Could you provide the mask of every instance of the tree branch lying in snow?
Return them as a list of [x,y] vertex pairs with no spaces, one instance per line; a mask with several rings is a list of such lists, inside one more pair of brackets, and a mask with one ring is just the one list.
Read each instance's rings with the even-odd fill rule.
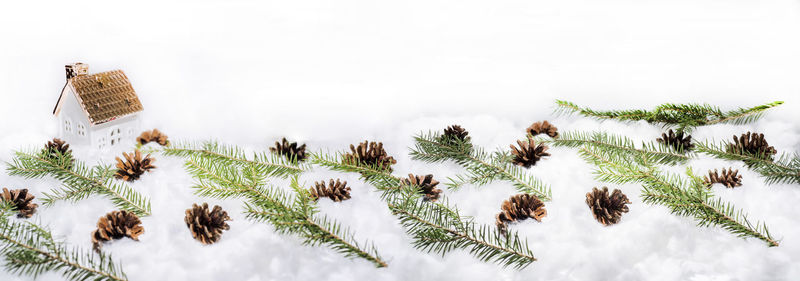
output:
[[632,140],[626,137],[602,132],[563,132],[557,139],[549,138],[537,138],[536,141],[550,145],[554,147],[568,147],[577,148],[586,146],[598,149],[616,150],[647,157],[649,162],[665,165],[685,164],[696,155],[689,152],[685,153],[680,153],[661,143],[655,142],[642,142],[641,146],[637,147]]
[[581,107],[569,101],[557,100],[557,112],[570,114],[575,113],[600,120],[615,120],[625,122],[639,121],[643,120],[653,124],[659,124],[665,127],[673,127],[681,131],[690,131],[695,127],[722,123],[735,124],[745,124],[758,120],[766,110],[781,105],[783,101],[778,101],[749,108],[741,108],[727,111],[723,111],[717,107],[706,104],[673,104],[669,103],[660,105],[650,111],[641,109],[627,110],[596,111],[589,108]]
[[384,169],[368,166],[355,162],[344,161],[341,153],[330,155],[318,153],[313,153],[310,158],[311,162],[335,171],[359,173],[364,180],[382,192],[382,197],[391,211],[399,218],[402,225],[406,228],[406,232],[414,238],[414,246],[422,251],[439,253],[443,255],[454,249],[466,248],[477,258],[485,262],[492,262],[521,269],[536,261],[525,240],[521,239],[516,232],[510,233],[507,238],[499,234],[494,226],[476,224],[471,218],[463,217],[456,208],[451,206],[443,198],[436,202],[422,200],[422,196],[415,186],[404,185],[401,179],[392,175]]
[[709,142],[697,142],[695,145],[697,151],[719,159],[735,161],[742,161],[752,170],[764,176],[766,184],[783,183],[787,183],[800,184],[800,155],[796,154],[783,154],[776,160],[767,160],[767,158],[757,155],[745,153],[741,154],[728,152],[726,149],[727,143],[714,144]]
[[28,275],[34,278],[48,271],[59,271],[66,280],[114,280],[119,281],[128,280],[121,267],[113,262],[112,258],[102,253],[95,257],[94,252],[75,248],[69,248],[61,242],[55,241],[50,231],[30,222],[18,222],[8,218],[13,212],[13,207],[8,204],[1,204],[0,209],[0,253],[6,258],[4,266],[8,272],[23,275]]
[[481,148],[473,145],[467,140],[445,138],[439,132],[428,132],[415,136],[415,144],[410,153],[412,159],[433,163],[442,162],[452,160],[466,169],[466,175],[458,175],[453,178],[449,178],[450,182],[446,185],[451,189],[456,189],[466,184],[483,185],[490,183],[496,180],[502,180],[510,182],[520,192],[534,195],[543,201],[550,201],[552,197],[550,188],[538,179],[530,175],[522,168],[511,163],[508,154],[500,151],[491,156]]
[[[172,155],[177,155],[186,159],[185,168],[197,181],[193,188],[198,195],[222,199],[239,198],[244,200],[246,216],[251,220],[269,222],[280,234],[294,234],[303,239],[303,243],[309,245],[326,245],[344,256],[363,258],[378,267],[386,267],[386,263],[379,255],[376,248],[369,242],[365,248],[354,240],[352,232],[333,219],[318,215],[319,211],[307,190],[303,189],[297,181],[296,175],[292,176],[290,185],[294,191],[291,195],[276,187],[269,186],[266,181],[269,177],[283,177],[288,176],[287,172],[295,172],[297,168],[286,168],[279,158],[274,158],[277,162],[268,162],[274,159],[256,155],[256,159],[246,159],[243,153],[218,153],[216,149],[182,149],[185,153],[177,153],[173,150]],[[229,147],[227,151],[242,151],[238,148]]]
[[51,205],[58,201],[63,200],[75,202],[87,198],[93,194],[100,194],[110,199],[118,208],[132,212],[139,216],[149,216],[151,212],[149,199],[134,190],[129,186],[123,183],[114,183],[113,176],[116,169],[109,165],[97,166],[90,168],[80,161],[74,159],[74,165],[71,158],[60,155],[56,157],[49,157],[40,153],[34,153],[16,152],[15,157],[11,163],[7,163],[7,170],[10,175],[16,175],[28,178],[41,178],[48,175],[62,182],[63,186],[59,189],[54,189],[49,193],[44,193],[45,197],[42,202],[46,205]]
[[[712,190],[707,188],[703,181],[693,175],[690,168],[687,169],[687,179],[676,174],[662,172],[655,165],[664,163],[665,157],[660,150],[652,151],[647,144],[642,148],[636,148],[630,139],[620,136],[610,136],[603,133],[596,133],[592,135],[584,134],[602,142],[589,142],[579,146],[576,142],[568,140],[561,143],[561,145],[571,147],[579,147],[579,154],[588,162],[596,166],[595,175],[597,180],[619,184],[634,183],[640,183],[643,187],[642,194],[643,202],[662,205],[669,207],[673,214],[692,217],[697,221],[699,226],[718,226],[740,237],[750,237],[764,241],[770,246],[780,245],[770,234],[766,225],[760,222],[752,223],[741,209],[736,209],[733,205],[714,198]],[[570,139],[575,139],[582,134],[572,134]],[[598,137],[610,137],[610,141]]]
[[246,165],[251,166],[256,169],[259,173],[269,177],[273,177],[286,178],[292,175],[297,175],[310,169],[310,165],[289,160],[285,157],[273,153],[267,152],[253,153],[252,159],[248,159],[246,154],[243,149],[235,146],[224,145],[211,141],[207,141],[199,143],[184,143],[176,144],[166,147],[161,150],[165,155],[170,156],[186,157],[193,156],[201,156],[231,165]]

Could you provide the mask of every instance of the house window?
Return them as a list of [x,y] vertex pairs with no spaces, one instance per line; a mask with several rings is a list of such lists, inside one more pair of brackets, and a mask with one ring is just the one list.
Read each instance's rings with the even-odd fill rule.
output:
[[121,133],[121,129],[119,128],[112,128],[109,134],[110,144],[111,145],[119,144],[121,141],[122,134]]
[[67,133],[72,133],[72,125],[70,120],[69,119],[65,119],[64,122],[64,131]]
[[98,139],[97,143],[98,149],[103,149],[106,145],[106,138],[104,137],[102,137]]
[[81,136],[85,136],[86,134],[86,129],[84,124],[82,123],[78,123],[77,126],[77,135]]

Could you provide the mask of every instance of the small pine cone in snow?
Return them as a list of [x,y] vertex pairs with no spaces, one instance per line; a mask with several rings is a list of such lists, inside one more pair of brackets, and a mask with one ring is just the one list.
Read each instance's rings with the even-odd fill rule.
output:
[[611,195],[609,195],[607,187],[603,187],[602,190],[595,187],[592,191],[586,194],[586,202],[596,220],[604,225],[610,225],[618,223],[623,213],[627,213],[629,210],[627,204],[631,203],[623,192],[615,188]]
[[118,169],[114,176],[118,179],[126,181],[133,181],[138,179],[143,173],[155,168],[157,168],[151,164],[156,160],[148,154],[143,159],[140,150],[135,150],[134,154],[123,153],[125,161],[116,156],[117,165],[116,166]]
[[209,210],[207,202],[201,205],[193,204],[192,208],[186,210],[185,222],[192,234],[193,238],[204,244],[212,244],[218,241],[221,237],[223,230],[229,230],[230,228],[226,221],[230,221],[232,220],[224,210],[219,206],[214,206],[212,210]]
[[95,250],[98,251],[102,246],[103,242],[119,239],[124,237],[128,237],[138,242],[138,236],[144,233],[144,229],[139,218],[134,213],[123,210],[121,211],[113,211],[100,218],[97,223],[97,228],[92,234],[92,240]]
[[553,126],[552,124],[545,120],[545,121],[536,122],[527,128],[527,131],[530,135],[535,136],[539,134],[545,134],[553,138],[557,138],[559,134],[558,135],[557,127]]
[[715,183],[720,183],[724,185],[728,188],[732,188],[737,187],[741,185],[742,176],[738,174],[738,170],[734,170],[730,168],[727,170],[723,168],[722,171],[722,176],[719,175],[717,170],[711,171],[708,172],[708,176],[704,176],[704,183],[709,187]]
[[662,138],[657,138],[657,141],[671,147],[678,151],[690,151],[693,147],[691,140],[691,135],[686,135],[684,138],[684,132],[680,130],[677,134],[671,129],[666,133],[662,133]]
[[496,215],[496,224],[499,230],[503,235],[507,235],[507,227],[508,223],[514,222],[531,218],[539,222],[548,214],[544,207],[544,203],[535,196],[528,194],[519,194],[511,197],[503,202],[500,213]]
[[772,161],[774,156],[777,152],[774,147],[769,145],[762,134],[748,132],[738,137],[733,135],[734,142],[727,145],[726,151],[730,153],[738,154],[742,155],[746,154],[754,156],[764,160]]
[[381,142],[370,142],[366,141],[359,144],[358,146],[350,145],[351,153],[348,153],[343,156],[343,160],[347,163],[359,164],[391,172],[392,170],[391,165],[395,164],[396,160],[392,157],[388,155],[386,151],[385,151]]
[[139,144],[144,145],[150,142],[155,142],[162,146],[168,146],[169,144],[168,136],[164,134],[157,129],[153,129],[152,131],[143,131],[140,135],[136,140]]
[[284,137],[281,142],[276,142],[274,147],[269,148],[271,152],[284,156],[291,160],[295,160],[299,162],[303,161],[307,158],[305,150],[306,146],[305,144],[298,146],[297,142],[290,142]]
[[444,133],[442,136],[442,140],[445,142],[452,141],[456,140],[464,142],[469,140],[468,131],[467,131],[459,125],[452,125],[444,129]]
[[68,147],[71,147],[61,139],[55,138],[51,141],[47,141],[43,150],[44,157],[53,160],[59,159],[59,156],[64,157],[69,160],[68,168],[71,168],[73,162],[72,155],[72,150]]
[[315,182],[315,187],[311,187],[309,191],[312,199],[317,200],[321,197],[327,197],[336,202],[338,202],[349,199],[351,198],[350,194],[351,188],[348,186],[346,181],[341,181],[338,179],[330,179],[329,183],[326,185],[324,181]]
[[35,198],[32,194],[28,193],[28,189],[20,189],[10,190],[6,188],[3,188],[2,198],[1,196],[2,201],[11,203],[18,212],[18,218],[30,218],[36,211],[37,205],[31,201]]
[[515,147],[512,143],[510,146],[512,150],[512,155],[513,157],[512,162],[517,165],[527,168],[536,164],[542,157],[551,155],[545,151],[549,148],[542,144],[536,145],[533,140],[532,136],[528,136],[528,141],[526,142],[518,140],[517,143],[519,148]]
[[429,201],[437,201],[442,190],[435,187],[440,183],[433,179],[433,175],[429,174],[424,176],[409,174],[407,178],[402,179],[402,185],[414,186],[418,188],[420,193],[424,194],[424,200]]

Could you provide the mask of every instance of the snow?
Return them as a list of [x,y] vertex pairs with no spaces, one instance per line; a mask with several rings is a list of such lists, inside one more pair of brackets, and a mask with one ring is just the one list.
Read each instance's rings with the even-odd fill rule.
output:
[[[694,138],[723,140],[748,130],[762,131],[780,152],[800,151],[800,52],[800,12],[797,1],[574,1],[438,1],[324,1],[138,1],[134,3],[99,1],[16,1],[2,4],[0,17],[0,161],[10,161],[14,150],[38,148],[58,131],[51,112],[64,81],[63,65],[77,61],[89,63],[91,73],[123,68],[144,104],[143,128],[158,128],[175,140],[217,139],[261,151],[283,136],[306,143],[311,150],[340,150],[365,139],[383,141],[389,153],[397,158],[396,175],[431,172],[441,181],[464,170],[453,164],[426,164],[407,157],[413,134],[458,123],[469,130],[475,143],[488,149],[508,147],[534,121],[548,119],[562,130],[605,130],[648,141],[659,136],[659,128],[645,124],[623,124],[552,115],[554,99],[563,99],[600,109],[650,107],[666,102],[705,102],[731,108],[781,100],[787,103],[769,112],[762,121],[742,126],[719,125],[696,130]],[[185,173],[180,159],[157,156],[157,169],[131,186],[151,199],[153,215],[142,219],[146,231],[137,243],[126,238],[103,246],[123,264],[130,280],[626,280],[791,280],[800,275],[800,232],[795,205],[800,199],[798,185],[765,185],[760,177],[737,163],[704,158],[689,163],[698,172],[730,166],[740,168],[745,184],[736,190],[714,186],[716,194],[746,210],[753,219],[765,220],[782,245],[769,249],[762,241],[740,239],[718,228],[698,228],[692,219],[670,215],[665,207],[642,204],[638,186],[602,184],[592,179],[591,168],[570,149],[553,149],[552,156],[529,171],[551,185],[554,198],[542,223],[529,221],[511,226],[528,239],[538,261],[521,271],[481,262],[460,249],[443,256],[413,250],[410,239],[372,189],[353,174],[340,174],[317,168],[301,177],[308,187],[315,181],[338,176],[352,185],[352,199],[340,204],[320,200],[322,212],[351,227],[359,241],[372,240],[390,266],[379,270],[364,260],[348,260],[326,248],[302,246],[297,237],[277,235],[269,225],[247,221],[237,200],[213,200],[192,195],[192,178]],[[63,202],[41,210],[33,217],[71,244],[91,248],[90,235],[98,218],[114,208],[107,199],[95,197],[74,204]],[[183,211],[200,201],[221,205],[235,219],[219,243],[206,247],[193,240],[183,222]],[[515,193],[508,183],[444,192],[451,202],[481,223],[491,224],[502,201]],[[584,202],[584,193],[602,185],[621,189],[634,202],[620,224],[606,228],[594,221]],[[37,197],[60,184],[53,179],[27,180],[0,172],[0,187],[30,188]],[[87,147],[74,147],[77,157],[90,163],[112,163],[119,151],[98,154]],[[31,280],[0,271],[0,280]],[[62,280],[58,274],[46,274],[38,280]],[[286,181],[272,182],[286,188]]]

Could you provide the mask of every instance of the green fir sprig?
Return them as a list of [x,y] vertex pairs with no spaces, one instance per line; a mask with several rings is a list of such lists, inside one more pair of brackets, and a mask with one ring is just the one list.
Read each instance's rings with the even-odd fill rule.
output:
[[744,153],[742,154],[730,152],[726,149],[728,143],[724,142],[717,144],[710,142],[695,142],[695,150],[701,153],[720,159],[734,161],[742,161],[752,170],[760,174],[764,177],[767,184],[783,183],[796,184],[800,184],[800,155],[796,154],[783,154],[775,160],[770,160],[762,155],[756,155]]
[[550,187],[535,177],[529,174],[521,167],[514,165],[509,161],[510,155],[503,151],[498,151],[493,154],[489,154],[479,147],[472,145],[468,140],[450,139],[437,132],[420,133],[415,138],[415,146],[411,148],[410,154],[413,159],[433,163],[448,161],[453,161],[466,169],[466,174],[449,178],[450,182],[446,184],[450,189],[457,189],[468,184],[479,186],[498,180],[508,181],[520,192],[531,194],[536,196],[543,201],[550,201],[552,197]]
[[689,152],[684,153],[678,152],[664,144],[653,141],[647,142],[642,142],[640,146],[635,145],[634,141],[626,137],[600,131],[594,132],[585,132],[575,131],[573,132],[562,132],[558,138],[537,138],[536,142],[547,144],[556,147],[565,147],[578,148],[583,146],[587,146],[600,149],[613,150],[648,157],[650,162],[659,164],[668,165],[685,164],[696,155]]
[[556,112],[570,114],[574,113],[600,120],[615,120],[623,122],[647,121],[649,123],[661,125],[670,128],[676,128],[680,131],[690,131],[696,127],[723,123],[732,124],[744,124],[753,122],[761,118],[764,112],[769,109],[783,104],[782,100],[748,108],[740,108],[732,110],[724,111],[715,106],[704,104],[675,104],[669,103],[660,105],[651,110],[634,109],[630,110],[618,110],[600,111],[580,106],[568,101],[556,100]]
[[324,245],[347,257],[356,257],[364,259],[379,267],[387,266],[372,243],[366,243],[364,247],[353,238],[353,233],[338,222],[325,216],[320,216],[317,208],[307,191],[301,188],[296,176],[292,176],[290,185],[293,191],[291,195],[276,187],[267,184],[267,178],[280,176],[274,172],[262,169],[263,163],[220,161],[218,155],[201,153],[181,155],[186,159],[185,169],[198,181],[193,187],[198,195],[222,199],[236,198],[243,199],[247,217],[255,221],[270,222],[280,234],[292,234],[302,238],[305,245]]
[[404,185],[400,178],[394,176],[384,169],[366,166],[362,164],[345,162],[339,153],[332,154],[312,153],[309,161],[313,163],[335,171],[359,173],[366,182],[372,185],[379,191],[393,214],[397,216],[409,235],[414,239],[413,245],[420,250],[444,255],[455,249],[466,249],[479,260],[521,269],[526,267],[536,260],[524,239],[520,238],[517,232],[510,233],[507,237],[499,234],[494,226],[475,223],[472,218],[463,216],[459,212],[456,207],[449,205],[445,197],[436,202],[424,201],[415,186]]
[[636,183],[643,184],[642,196],[644,203],[657,204],[668,207],[673,214],[695,218],[699,226],[718,226],[739,237],[747,237],[759,239],[771,246],[778,246],[779,242],[772,237],[766,225],[761,222],[752,223],[741,209],[737,209],[731,204],[714,197],[712,190],[707,188],[702,180],[693,175],[691,168],[687,169],[687,178],[676,174],[664,172],[657,168],[653,159],[646,154],[638,153],[631,153],[631,149],[611,149],[585,145],[579,148],[579,154],[588,162],[596,166],[595,177],[601,181],[619,184]]
[[254,167],[260,173],[268,177],[272,177],[287,178],[293,175],[297,175],[310,169],[310,165],[269,152],[254,152],[251,157],[241,148],[236,146],[226,145],[213,141],[198,142],[200,143],[185,142],[172,145],[161,150],[165,155],[181,157],[200,156],[227,164],[232,165],[245,165]]
[[60,273],[67,280],[88,280],[117,281],[128,280],[120,265],[116,264],[110,256],[103,253],[97,255],[92,251],[68,246],[61,242],[55,240],[49,230],[27,221],[22,222],[9,218],[13,211],[13,207],[7,204],[2,204],[0,210],[0,253],[5,259],[4,268],[11,273],[30,276],[35,278],[46,272],[55,271]]
[[81,161],[72,159],[61,155],[54,157],[50,157],[40,152],[32,153],[16,152],[12,162],[7,164],[7,170],[10,175],[15,175],[27,178],[41,178],[49,175],[62,182],[62,187],[44,193],[45,198],[43,200],[44,205],[51,205],[62,200],[76,202],[85,199],[94,194],[98,194],[110,199],[114,205],[121,209],[132,212],[139,216],[148,216],[152,213],[149,199],[136,191],[126,184],[115,182],[113,178],[116,169],[109,165],[100,165],[90,168]]

